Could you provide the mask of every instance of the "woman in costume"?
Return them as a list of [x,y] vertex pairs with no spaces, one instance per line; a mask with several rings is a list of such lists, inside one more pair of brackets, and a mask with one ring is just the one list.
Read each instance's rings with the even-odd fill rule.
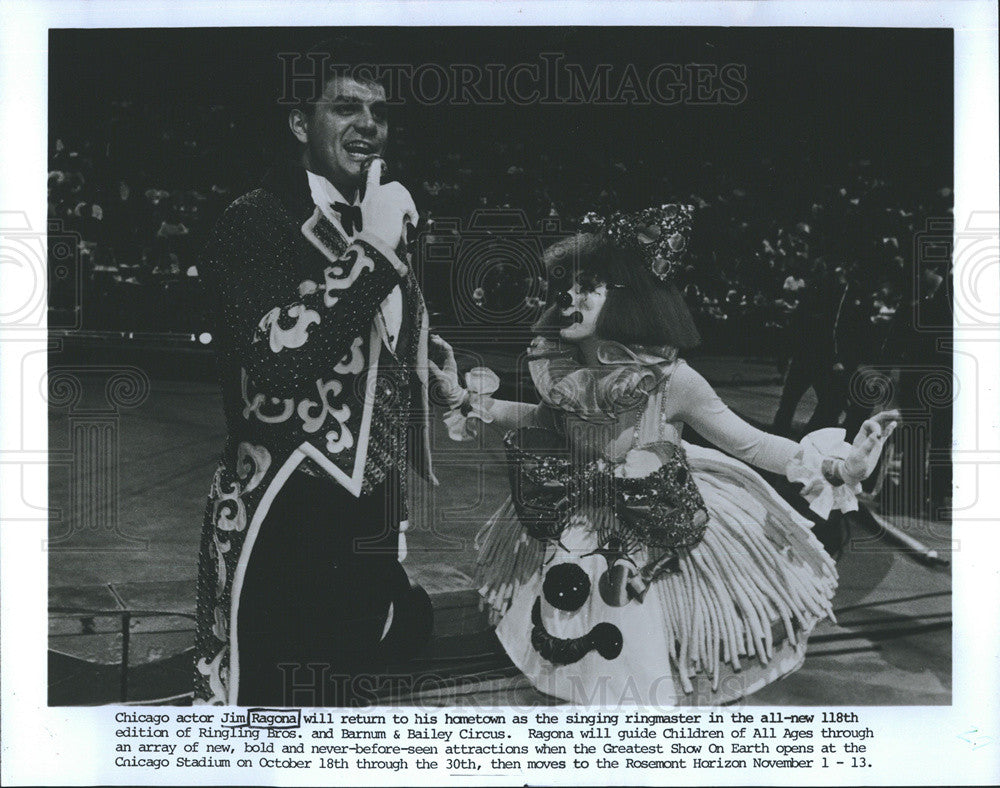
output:
[[[683,261],[692,224],[689,206],[667,205],[631,215],[587,216],[587,231],[557,243],[544,254],[551,290],[567,289],[542,317],[529,350],[529,370],[541,401],[536,405],[493,399],[500,382],[489,369],[471,369],[462,387],[450,346],[434,337],[442,366],[430,366],[451,407],[445,419],[452,439],[471,440],[485,422],[505,432],[513,495],[478,533],[476,583],[508,655],[540,691],[577,704],[703,705],[732,702],[801,667],[807,639],[817,622],[829,616],[837,579],[834,562],[811,532],[811,524],[778,495],[750,465],[799,481],[810,508],[825,519],[833,508],[854,511],[860,482],[869,475],[898,416],[885,412],[866,422],[853,446],[845,444],[843,429],[819,430],[798,443],[758,430],[730,411],[703,377],[678,357],[678,351],[695,346],[699,335],[673,280]],[[722,451],[691,445],[680,438],[685,423]]]

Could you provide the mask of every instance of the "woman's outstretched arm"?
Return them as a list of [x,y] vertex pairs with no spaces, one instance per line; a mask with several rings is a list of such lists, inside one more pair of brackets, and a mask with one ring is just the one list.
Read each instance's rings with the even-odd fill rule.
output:
[[786,438],[768,433],[753,426],[734,413],[721,399],[704,377],[685,363],[680,363],[672,378],[667,408],[711,443],[746,463],[768,471],[782,473],[800,449],[799,444]]
[[810,501],[811,508],[825,518],[833,508],[849,511],[857,508],[856,494],[860,489],[860,484],[873,470],[886,440],[892,432],[899,417],[896,411],[883,412],[865,422],[852,446],[843,441],[844,431],[836,428],[816,431],[804,437],[800,443],[763,431],[749,424],[730,410],[703,377],[685,364],[680,364],[673,377],[667,408],[667,418],[680,418],[712,443],[742,461],[768,471],[783,474],[791,481],[803,484],[802,495]]

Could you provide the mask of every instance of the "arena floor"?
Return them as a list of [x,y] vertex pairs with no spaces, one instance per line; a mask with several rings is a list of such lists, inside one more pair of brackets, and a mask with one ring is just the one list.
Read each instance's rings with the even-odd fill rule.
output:
[[[122,408],[112,421],[115,450],[99,454],[85,473],[113,480],[113,511],[91,512],[73,497],[81,482],[80,471],[54,464],[50,472],[51,504],[65,513],[51,525],[50,570],[50,681],[61,681],[60,702],[96,702],[96,697],[72,689],[83,681],[82,664],[116,665],[122,654],[120,610],[141,611],[130,618],[128,665],[139,668],[179,654],[191,644],[198,542],[205,497],[224,436],[219,395],[213,383],[153,379],[148,398],[135,408]],[[748,703],[766,705],[918,705],[951,703],[951,581],[948,567],[926,567],[882,537],[854,522],[851,539],[839,561],[840,587],[835,601],[838,623],[823,623],[813,636],[804,669],[756,693]],[[495,441],[476,459],[451,455],[448,438],[439,423],[434,436],[441,485],[412,516],[407,571],[432,594],[440,615],[443,654],[464,638],[486,636],[469,578],[473,561],[472,541],[476,531],[508,494],[506,471],[495,461],[501,457]],[[737,359],[703,359],[692,361],[734,409],[757,423],[769,423],[781,389],[774,367]],[[470,656],[467,681],[400,701],[451,705],[552,703],[511,670],[486,670]],[[49,444],[53,450],[69,448],[75,426],[104,399],[105,377],[97,373],[83,375],[83,395],[71,411],[52,411]],[[889,521],[946,555],[950,540],[949,523],[885,514]],[[798,419],[807,415],[814,399],[801,404]],[[55,676],[52,658],[67,660]],[[432,529],[427,511],[436,512]],[[108,458],[118,452],[117,468]]]

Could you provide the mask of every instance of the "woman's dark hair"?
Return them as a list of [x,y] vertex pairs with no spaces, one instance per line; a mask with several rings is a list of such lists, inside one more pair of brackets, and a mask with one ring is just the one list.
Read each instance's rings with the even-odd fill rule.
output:
[[683,297],[674,284],[661,282],[652,272],[641,251],[624,248],[602,234],[580,233],[557,242],[546,250],[542,260],[548,277],[550,306],[534,326],[535,331],[548,331],[559,325],[560,307],[554,300],[559,293],[568,289],[576,279],[584,287],[606,284],[607,297],[594,330],[599,337],[628,345],[671,346],[680,349],[689,349],[700,344],[700,337]]

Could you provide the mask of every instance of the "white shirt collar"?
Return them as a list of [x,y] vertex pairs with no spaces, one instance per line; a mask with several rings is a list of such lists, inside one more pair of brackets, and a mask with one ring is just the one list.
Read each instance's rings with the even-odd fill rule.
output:
[[334,185],[326,178],[306,169],[312,199],[315,205],[321,210],[325,217],[339,229],[345,237],[350,238],[344,231],[337,212],[332,210],[331,205],[336,202],[353,204],[357,204],[357,199],[352,203],[348,202]]

